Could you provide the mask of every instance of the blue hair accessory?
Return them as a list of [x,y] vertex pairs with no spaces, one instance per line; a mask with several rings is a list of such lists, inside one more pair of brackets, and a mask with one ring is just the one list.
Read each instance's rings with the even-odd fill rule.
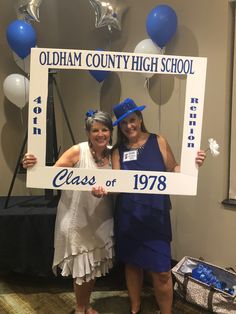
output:
[[94,115],[97,111],[98,110],[93,110],[91,109],[86,112],[86,117],[93,117]]

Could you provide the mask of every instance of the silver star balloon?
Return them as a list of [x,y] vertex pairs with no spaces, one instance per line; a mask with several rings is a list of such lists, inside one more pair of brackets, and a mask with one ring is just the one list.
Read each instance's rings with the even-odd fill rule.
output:
[[40,22],[39,17],[39,8],[42,1],[43,0],[18,0],[17,3],[16,9],[18,18],[27,20],[31,20],[35,21]]
[[123,14],[127,9],[128,8],[126,3],[125,0],[89,0],[95,11],[95,27],[98,28],[106,26],[107,26],[110,32],[113,28],[118,30],[121,31],[121,22]]

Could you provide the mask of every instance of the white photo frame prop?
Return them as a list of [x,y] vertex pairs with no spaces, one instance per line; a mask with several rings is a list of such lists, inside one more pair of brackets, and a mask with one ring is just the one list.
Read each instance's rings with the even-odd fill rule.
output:
[[[115,192],[190,195],[196,195],[197,189],[198,169],[195,163],[195,158],[200,147],[205,87],[207,58],[164,55],[142,54],[119,52],[78,50],[33,48],[31,54],[28,133],[28,152],[33,153],[37,158],[37,164],[27,171],[27,187],[68,190],[90,190],[95,186],[104,186],[107,191]],[[46,117],[48,86],[48,69],[101,70],[123,72],[142,72],[187,76],[181,157],[180,167],[181,173],[143,171],[103,170],[53,167],[45,166],[46,148]],[[102,66],[106,62],[106,67]]]

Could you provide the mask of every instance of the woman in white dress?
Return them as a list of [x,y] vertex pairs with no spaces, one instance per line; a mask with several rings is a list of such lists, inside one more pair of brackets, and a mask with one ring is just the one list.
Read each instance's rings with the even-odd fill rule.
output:
[[[114,253],[113,216],[112,199],[107,195],[99,199],[91,194],[89,191],[63,191],[58,206],[55,227],[53,271],[60,269],[62,276],[72,276],[74,284],[74,288],[77,306],[75,313],[82,314],[99,314],[90,305],[90,297],[95,283],[96,277],[100,277],[106,274],[113,265]],[[85,126],[88,137],[88,142],[84,142],[73,146],[64,153],[55,164],[56,167],[69,167],[88,168],[111,169],[111,163],[110,150],[108,147],[111,141],[113,127],[110,115],[101,111],[95,111],[89,110],[86,115]],[[37,162],[36,157],[32,154],[26,153],[23,159],[23,168],[31,167]]]

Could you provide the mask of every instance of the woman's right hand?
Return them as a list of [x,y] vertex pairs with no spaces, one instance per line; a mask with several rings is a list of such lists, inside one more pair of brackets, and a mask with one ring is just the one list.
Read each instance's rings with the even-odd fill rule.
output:
[[27,169],[28,168],[32,167],[36,164],[37,160],[37,158],[32,154],[26,153],[23,158],[22,161],[23,168]]

